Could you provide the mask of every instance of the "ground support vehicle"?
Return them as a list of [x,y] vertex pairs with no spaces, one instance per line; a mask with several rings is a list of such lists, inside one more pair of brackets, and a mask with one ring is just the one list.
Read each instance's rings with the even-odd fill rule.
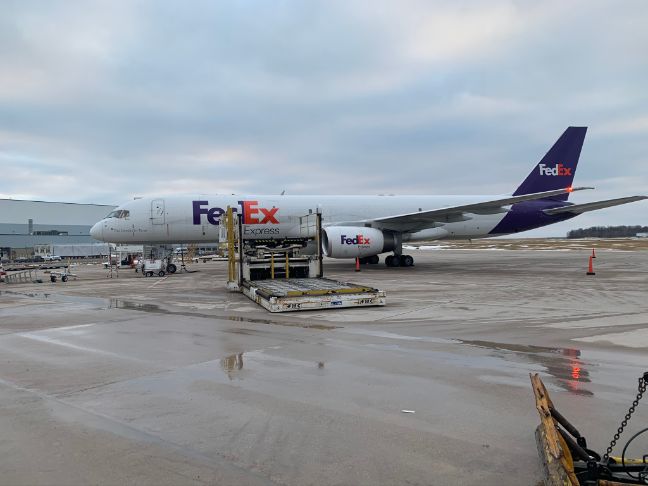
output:
[[50,271],[50,282],[55,283],[59,278],[63,282],[67,282],[71,278],[77,279],[75,278],[79,277],[75,274],[70,272],[68,266],[61,271]]
[[144,260],[143,265],[142,272],[143,276],[147,277],[151,277],[155,275],[161,277],[165,276],[164,263],[162,259],[155,260]]

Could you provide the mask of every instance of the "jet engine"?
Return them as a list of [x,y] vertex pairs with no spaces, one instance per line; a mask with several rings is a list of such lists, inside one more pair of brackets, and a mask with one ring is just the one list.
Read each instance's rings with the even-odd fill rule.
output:
[[367,227],[352,227],[333,226],[322,229],[322,250],[326,256],[334,258],[361,258],[375,255],[393,250],[399,242],[400,234]]

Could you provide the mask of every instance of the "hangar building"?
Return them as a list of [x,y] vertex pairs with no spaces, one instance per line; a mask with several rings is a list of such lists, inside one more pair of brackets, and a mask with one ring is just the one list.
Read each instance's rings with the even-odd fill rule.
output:
[[77,247],[100,243],[90,236],[89,231],[92,225],[106,216],[116,206],[108,205],[84,204],[6,199],[0,199],[0,256],[4,259],[12,259],[18,257],[27,257],[40,253],[46,253],[54,247]]

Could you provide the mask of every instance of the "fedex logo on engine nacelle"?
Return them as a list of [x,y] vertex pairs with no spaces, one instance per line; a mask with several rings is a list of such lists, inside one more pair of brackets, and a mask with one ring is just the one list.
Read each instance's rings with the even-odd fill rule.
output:
[[572,176],[572,169],[564,166],[564,165],[559,163],[555,167],[551,168],[544,164],[539,164],[539,169],[540,175],[559,176]]
[[341,235],[341,242],[340,242],[343,246],[344,244],[351,245],[370,245],[370,239],[365,237],[361,234],[357,235],[353,238],[347,237],[347,235]]
[[[243,220],[243,224],[279,224],[276,214],[280,209],[276,207],[268,208],[258,207],[258,201],[254,200],[248,200],[246,201],[237,201],[241,209],[241,213]],[[206,215],[208,223],[214,225],[219,225],[221,216],[227,211],[219,207],[213,207],[209,208],[209,202],[202,200],[200,201],[193,201],[193,225],[200,225],[202,215]],[[237,208],[232,208],[233,212],[239,212]]]

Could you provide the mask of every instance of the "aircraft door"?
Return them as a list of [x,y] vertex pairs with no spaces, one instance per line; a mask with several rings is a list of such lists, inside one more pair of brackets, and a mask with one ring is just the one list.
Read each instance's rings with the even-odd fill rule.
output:
[[157,225],[165,224],[165,204],[163,199],[156,199],[151,201],[151,218],[152,224]]

